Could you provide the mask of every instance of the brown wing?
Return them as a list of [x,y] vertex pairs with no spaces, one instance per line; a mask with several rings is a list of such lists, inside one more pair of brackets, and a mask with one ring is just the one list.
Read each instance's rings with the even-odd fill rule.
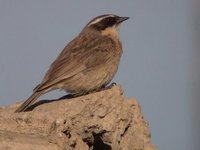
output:
[[98,35],[93,35],[88,38],[87,37],[89,36],[82,36],[77,38],[70,42],[63,50],[57,58],[52,64],[49,69],[42,81],[34,90],[35,91],[40,91],[48,88],[60,82],[61,81],[71,77],[81,72],[91,68],[98,65],[104,65],[107,60],[109,59],[108,55],[114,48],[114,44],[112,40],[108,38],[103,38],[96,36]]

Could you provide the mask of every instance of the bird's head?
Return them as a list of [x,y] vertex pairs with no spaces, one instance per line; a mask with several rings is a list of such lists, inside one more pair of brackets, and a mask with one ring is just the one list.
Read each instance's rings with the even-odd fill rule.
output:
[[89,29],[89,30],[97,32],[102,34],[105,35],[118,34],[119,25],[124,21],[130,18],[128,17],[121,17],[116,15],[110,14],[106,14],[104,15],[98,16],[93,19],[85,26],[84,31]]

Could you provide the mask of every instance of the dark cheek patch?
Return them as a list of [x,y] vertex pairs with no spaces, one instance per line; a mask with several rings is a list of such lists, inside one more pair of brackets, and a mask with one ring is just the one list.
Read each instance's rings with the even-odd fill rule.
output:
[[109,27],[113,26],[116,22],[116,18],[107,18],[105,19],[103,24],[107,25],[107,27]]

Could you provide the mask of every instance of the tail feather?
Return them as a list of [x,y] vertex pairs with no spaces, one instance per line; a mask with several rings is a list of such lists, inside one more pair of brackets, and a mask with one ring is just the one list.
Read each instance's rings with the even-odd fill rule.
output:
[[34,92],[20,107],[14,112],[18,113],[16,112],[21,112],[27,109],[33,102],[37,100],[37,97],[38,99],[41,94],[42,96],[42,93],[40,92]]

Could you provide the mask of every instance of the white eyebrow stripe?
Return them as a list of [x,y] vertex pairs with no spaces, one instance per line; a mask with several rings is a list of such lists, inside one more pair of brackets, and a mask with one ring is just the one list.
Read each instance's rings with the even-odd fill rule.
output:
[[97,20],[92,21],[89,25],[95,24],[103,19],[107,17],[106,15],[106,17],[95,19]]
[[107,16],[103,16],[105,17],[98,18],[90,23],[90,24],[87,25],[89,26],[95,24],[98,22],[99,22],[104,19],[110,17],[114,17],[114,15],[109,15]]

